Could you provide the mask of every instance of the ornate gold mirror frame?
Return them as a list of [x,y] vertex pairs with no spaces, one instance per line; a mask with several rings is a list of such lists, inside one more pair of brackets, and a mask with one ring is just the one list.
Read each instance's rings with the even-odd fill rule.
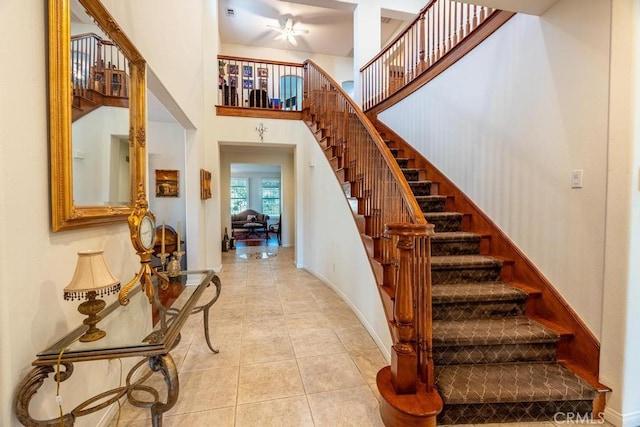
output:
[[118,47],[129,62],[129,162],[131,187],[128,205],[75,206],[73,191],[72,126],[71,106],[73,96],[71,84],[71,0],[48,0],[49,68],[50,173],[51,181],[52,230],[55,232],[70,229],[124,221],[131,212],[140,191],[144,192],[146,175],[145,133],[146,111],[146,62],[99,0],[78,0],[95,22]]

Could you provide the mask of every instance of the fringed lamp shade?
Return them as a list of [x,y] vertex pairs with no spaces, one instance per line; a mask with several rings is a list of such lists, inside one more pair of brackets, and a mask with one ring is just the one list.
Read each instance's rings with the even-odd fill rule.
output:
[[86,299],[88,291],[95,291],[97,296],[102,297],[119,291],[120,287],[120,282],[113,276],[105,262],[103,256],[103,250],[78,251],[78,259],[75,271],[72,280],[64,289],[64,300],[77,300]]
[[78,259],[75,272],[71,281],[64,289],[64,300],[86,300],[79,305],[78,312],[89,316],[82,322],[90,327],[87,332],[78,339],[83,342],[95,341],[105,336],[106,332],[99,329],[95,325],[102,319],[98,314],[106,305],[105,301],[97,298],[120,291],[120,282],[113,277],[104,260],[102,250],[78,251]]

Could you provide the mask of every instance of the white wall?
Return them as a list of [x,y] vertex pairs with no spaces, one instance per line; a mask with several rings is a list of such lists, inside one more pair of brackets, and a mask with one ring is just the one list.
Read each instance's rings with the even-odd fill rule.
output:
[[613,0],[612,8],[611,86],[609,136],[606,234],[602,340],[600,369],[601,381],[613,388],[605,409],[606,419],[616,426],[633,427],[640,425],[640,380],[640,367],[637,362],[640,358],[640,343],[637,338],[640,327],[640,313],[637,308],[640,304],[640,183],[640,125],[638,119],[640,108],[640,89],[638,75],[640,71],[639,37],[640,19],[639,1]]
[[390,361],[390,351],[392,343],[387,321],[370,265],[349,205],[343,191],[319,145],[315,144],[309,149],[309,157],[314,167],[305,166],[307,179],[301,183],[300,193],[305,195],[305,210],[302,220],[304,252],[303,266],[328,284],[345,300],[360,319],[380,348],[387,361]]
[[[185,178],[186,174],[185,165],[185,130],[177,123],[155,122],[149,122],[147,131],[149,143],[148,148],[149,207],[156,216],[157,226],[164,222],[180,232],[183,241],[187,227],[186,220],[186,187]],[[179,188],[178,197],[156,197],[155,186],[155,170],[178,170]],[[178,221],[181,229],[177,230]]]
[[[381,114],[381,119],[417,148],[471,197],[515,242],[551,281],[597,337],[601,336],[604,247],[604,220],[607,172],[605,160],[607,155],[609,9],[607,3],[597,0],[563,0],[541,17],[517,15],[479,47],[405,101]],[[584,170],[584,188],[570,189],[570,174],[573,169]]]
[[[62,300],[63,290],[73,275],[78,251],[96,248],[104,249],[107,263],[117,278],[129,281],[139,265],[130,242],[127,224],[55,233],[50,232],[49,169],[47,113],[47,81],[45,33],[45,8],[40,0],[3,2],[0,8],[0,26],[7,37],[0,38],[0,50],[3,60],[10,61],[13,66],[0,69],[0,136],[0,215],[0,424],[7,426],[19,425],[13,414],[12,402],[16,385],[30,369],[36,354],[81,323],[83,316],[76,311],[78,303]],[[77,364],[74,374],[62,387],[66,408],[72,408],[89,395],[117,385],[118,380],[107,362]],[[32,410],[38,414],[46,406],[49,416],[56,413],[51,378],[34,400]],[[75,424],[79,426],[96,426],[103,414],[93,414]],[[97,380],[86,381],[90,377]]]

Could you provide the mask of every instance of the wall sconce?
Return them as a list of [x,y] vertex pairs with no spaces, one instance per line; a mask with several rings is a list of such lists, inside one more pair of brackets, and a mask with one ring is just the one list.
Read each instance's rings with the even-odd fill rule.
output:
[[263,141],[264,137],[264,134],[268,129],[264,126],[262,122],[255,128],[255,129],[258,134],[259,137],[261,142],[265,142]]
[[79,305],[78,311],[83,314],[89,316],[82,322],[90,327],[87,332],[78,339],[82,342],[89,342],[99,340],[107,334],[95,326],[102,318],[97,314],[107,305],[104,300],[96,299],[96,295],[101,297],[120,291],[120,282],[114,278],[104,260],[103,255],[103,250],[78,251],[78,259],[75,271],[70,283],[64,289],[64,300],[86,300]]

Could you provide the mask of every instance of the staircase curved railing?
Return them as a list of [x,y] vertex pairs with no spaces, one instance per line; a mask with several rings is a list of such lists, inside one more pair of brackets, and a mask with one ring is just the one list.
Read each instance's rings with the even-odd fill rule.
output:
[[74,92],[84,91],[90,89],[109,96],[128,97],[128,86],[129,66],[127,59],[116,44],[93,33],[85,33],[72,36],[71,41],[72,62],[71,67],[72,80]]
[[462,3],[451,0],[431,0],[405,29],[372,59],[360,69],[363,106],[365,111],[379,104],[432,67],[465,39],[478,30],[492,17],[502,11],[484,6]]
[[387,297],[392,303],[392,308],[385,307],[393,339],[391,377],[394,392],[399,395],[414,394],[421,388],[433,393],[433,361],[431,355],[431,294],[430,237],[433,233],[433,225],[428,224],[398,163],[381,137],[364,113],[333,79],[309,59],[305,64],[304,91],[306,122],[330,157],[335,168],[343,174],[343,181],[350,183],[350,195],[358,200],[358,215],[365,217],[363,240],[373,264],[379,262],[384,272],[377,276],[384,302],[384,293],[389,292]]

